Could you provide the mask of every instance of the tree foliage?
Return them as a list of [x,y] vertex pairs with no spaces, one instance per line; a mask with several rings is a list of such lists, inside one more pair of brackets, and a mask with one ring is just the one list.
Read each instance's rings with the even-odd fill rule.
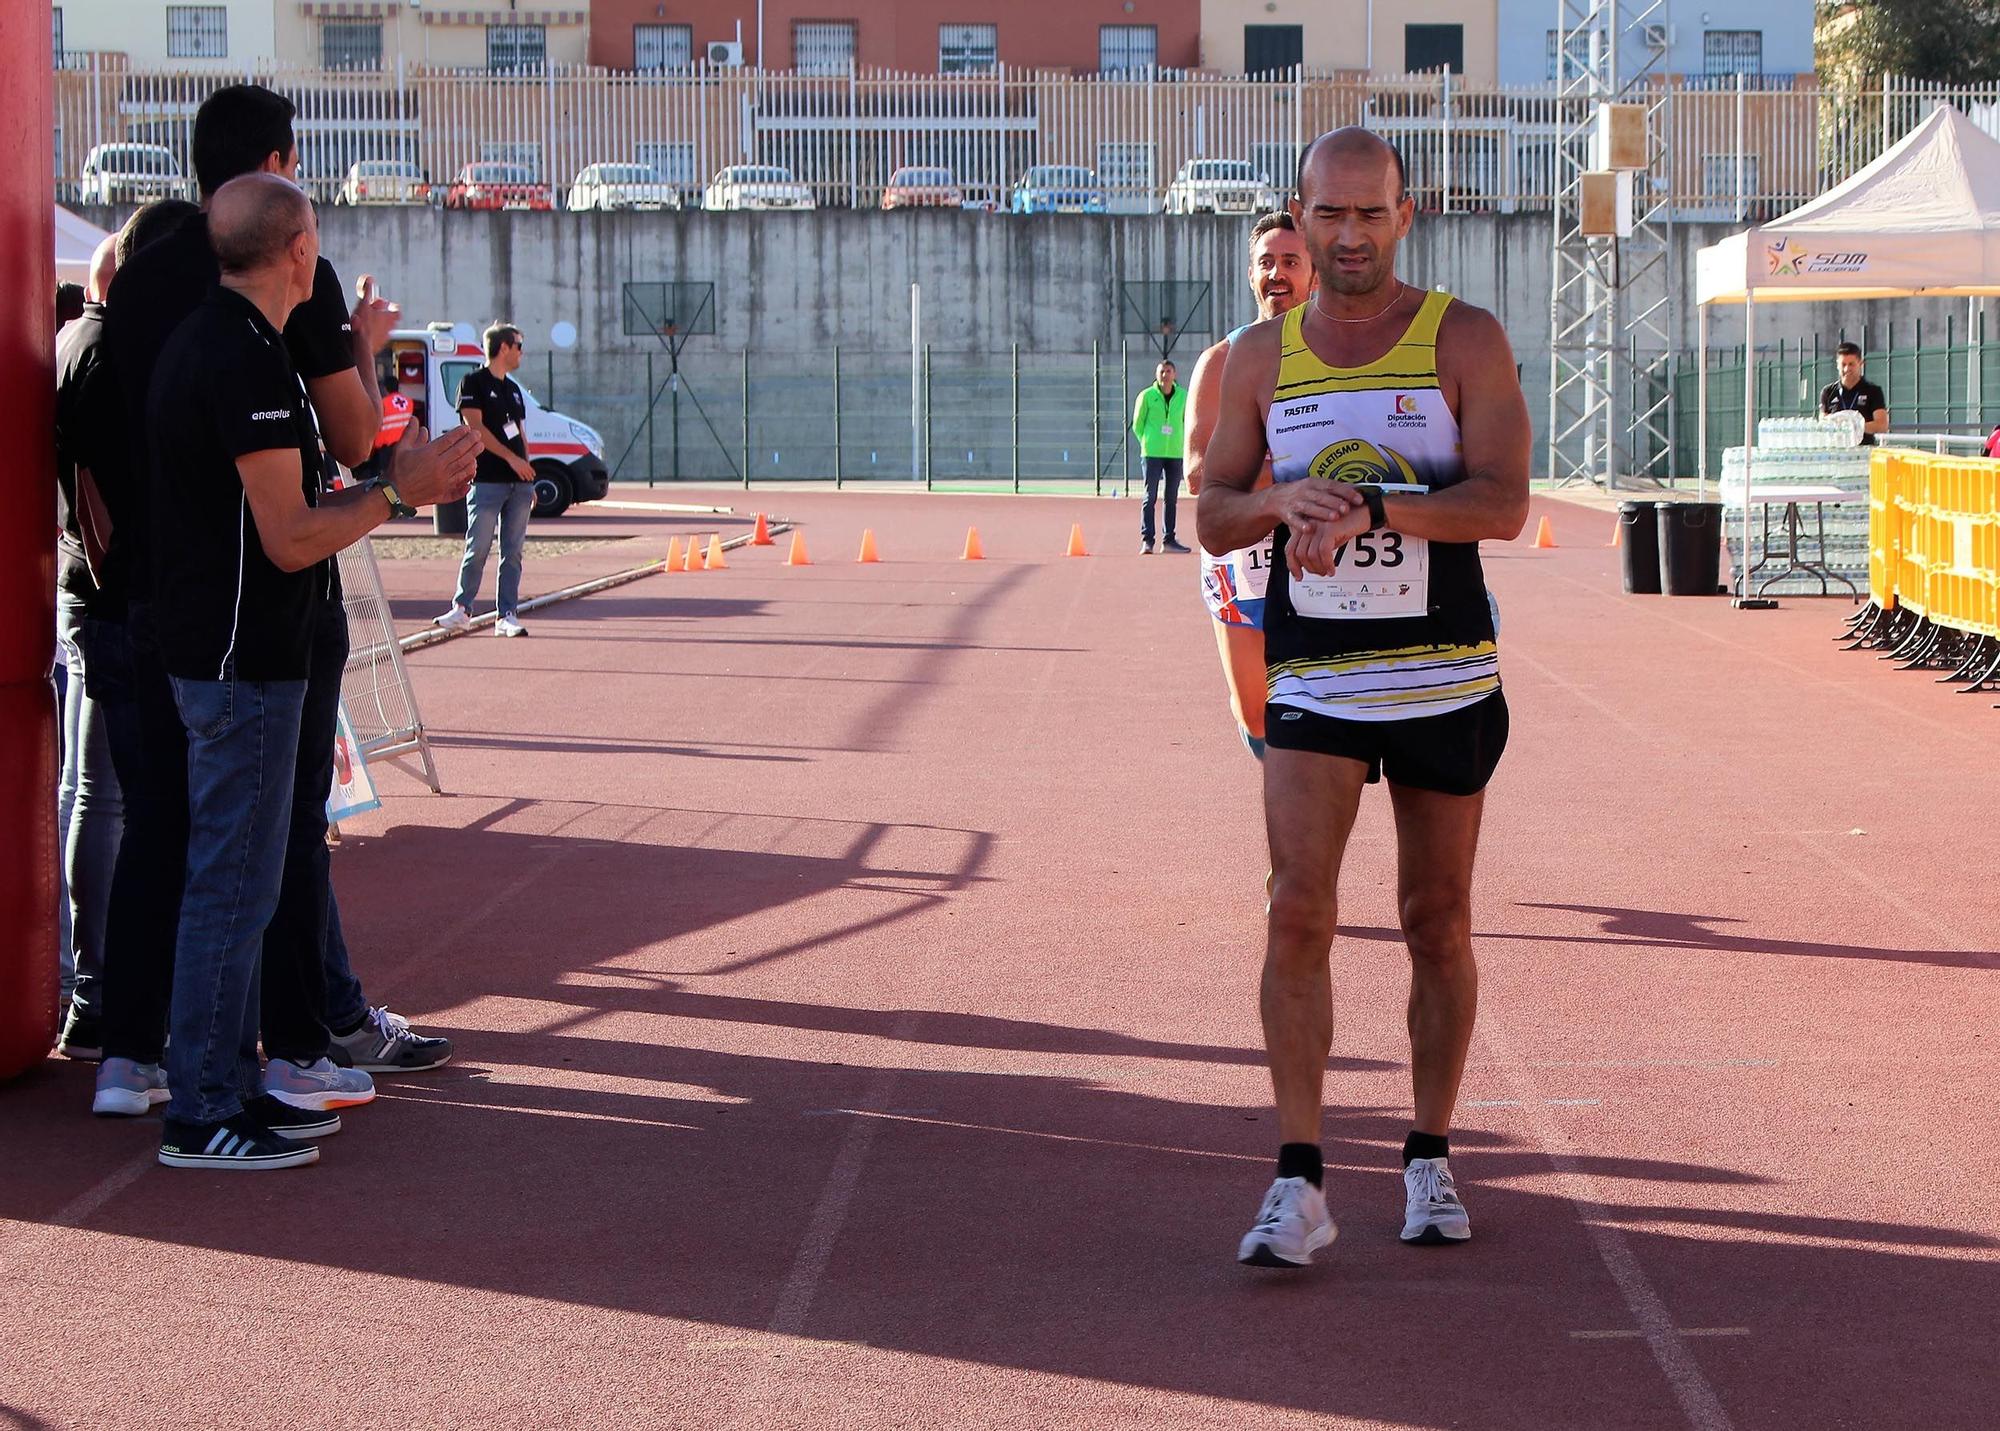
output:
[[1905,78],[1954,84],[1978,84],[2000,81],[2000,0],[1847,0],[1821,6],[1820,68],[1825,75],[1864,80],[1890,73]]

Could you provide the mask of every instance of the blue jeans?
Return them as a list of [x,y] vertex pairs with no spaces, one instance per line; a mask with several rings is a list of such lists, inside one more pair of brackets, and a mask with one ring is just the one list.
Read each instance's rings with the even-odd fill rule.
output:
[[306,681],[203,681],[173,677],[174,697],[188,736],[189,831],[186,876],[176,944],[166,1068],[172,1094],[167,1116],[200,1125],[229,1118],[260,1091],[258,972],[265,931],[277,907],[282,882]]
[[67,893],[62,975],[64,989],[81,1011],[100,1013],[98,984],[103,972],[104,933],[123,818],[119,784],[112,764],[104,709],[91,685],[93,631],[104,624],[87,620],[83,598],[58,590],[58,634],[67,667],[62,716],[63,763],[59,791],[59,836]]
[[1171,542],[1176,540],[1177,499],[1183,478],[1183,463],[1181,459],[1146,457],[1144,461],[1144,503],[1142,511],[1142,541],[1151,544],[1155,539],[1155,504],[1164,487],[1164,541]]
[[475,482],[470,491],[467,540],[458,578],[455,604],[469,613],[473,609],[498,524],[501,549],[497,603],[498,615],[510,618],[517,616],[523,555],[534,490],[532,482]]
[[365,1018],[367,1004],[349,965],[330,880],[326,806],[333,776],[334,750],[340,695],[350,642],[344,605],[336,599],[319,602],[314,616],[312,650],[303,703],[280,900],[266,932],[262,959],[260,1000],[264,1049],[267,1056],[309,1063],[328,1054],[328,1030],[348,1030]]

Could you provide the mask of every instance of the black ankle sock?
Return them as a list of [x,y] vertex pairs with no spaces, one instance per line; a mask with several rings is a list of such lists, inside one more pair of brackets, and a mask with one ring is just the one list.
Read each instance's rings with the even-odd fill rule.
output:
[[1412,1130],[1406,1138],[1403,1148],[1403,1164],[1406,1168],[1415,1158],[1432,1159],[1449,1157],[1448,1135],[1434,1135]]
[[1319,1146],[1305,1143],[1288,1143],[1280,1145],[1277,1174],[1278,1178],[1303,1177],[1317,1187],[1323,1185],[1323,1157]]

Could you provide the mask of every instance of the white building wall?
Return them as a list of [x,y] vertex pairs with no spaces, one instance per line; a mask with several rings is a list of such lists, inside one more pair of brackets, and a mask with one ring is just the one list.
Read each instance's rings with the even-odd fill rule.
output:
[[199,68],[224,65],[236,67],[271,61],[277,53],[276,18],[281,0],[206,0],[194,7],[224,11],[226,54],[203,60],[168,55],[168,10],[184,8],[179,0],[61,0],[51,8],[60,13],[63,49],[68,52],[124,53],[135,68]]

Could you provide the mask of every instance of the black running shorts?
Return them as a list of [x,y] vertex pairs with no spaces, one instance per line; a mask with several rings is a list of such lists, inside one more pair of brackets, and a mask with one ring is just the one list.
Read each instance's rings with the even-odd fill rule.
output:
[[1266,741],[1269,748],[1302,751],[1354,759],[1367,764],[1369,783],[1386,778],[1391,784],[1455,795],[1472,795],[1484,790],[1498,765],[1509,735],[1509,716],[1503,692],[1498,691],[1470,706],[1444,714],[1398,721],[1361,721],[1341,719],[1273,703],[1266,708]]

